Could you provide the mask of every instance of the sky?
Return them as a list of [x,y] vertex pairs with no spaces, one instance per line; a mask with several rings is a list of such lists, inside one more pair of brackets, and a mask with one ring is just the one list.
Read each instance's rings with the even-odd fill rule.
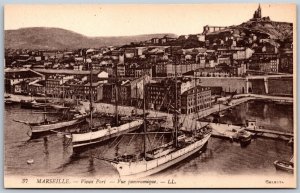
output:
[[[121,5],[97,4],[93,5],[89,4],[50,5],[6,5],[4,9],[4,30],[28,27],[57,27],[73,31],[88,36],[117,36],[162,33],[173,33],[179,35],[184,35],[202,33],[204,25],[228,26],[233,25],[237,25],[249,20],[258,6],[257,2],[256,4],[177,4],[170,5],[162,4],[125,4]],[[261,4],[262,12],[262,16],[268,16],[274,21],[296,22],[296,7],[292,4],[276,4]]]

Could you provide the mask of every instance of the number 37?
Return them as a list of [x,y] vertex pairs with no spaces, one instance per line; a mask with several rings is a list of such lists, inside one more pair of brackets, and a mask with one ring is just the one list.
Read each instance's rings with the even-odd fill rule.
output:
[[28,179],[24,178],[26,179],[22,179],[22,183],[28,183]]

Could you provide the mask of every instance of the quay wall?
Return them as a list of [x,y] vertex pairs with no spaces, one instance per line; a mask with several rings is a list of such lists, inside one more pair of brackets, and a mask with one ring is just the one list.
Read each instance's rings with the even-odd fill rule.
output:
[[[252,97],[245,97],[241,98],[232,100],[232,106],[229,106],[221,104],[220,106],[217,104],[212,106],[211,108],[200,111],[197,113],[193,113],[186,115],[180,115],[179,118],[179,122],[182,123],[182,126],[188,128],[192,128],[194,127],[196,123],[195,121],[196,119],[205,117],[211,114],[219,111],[219,109],[222,111],[250,100],[254,100],[256,98]],[[167,121],[160,126],[171,128],[173,127],[173,116],[174,115],[163,112],[151,110],[148,110],[145,112],[149,113],[149,116],[154,117],[163,116],[167,116]],[[115,106],[111,104],[101,103],[95,103],[94,106],[96,112],[98,112],[110,114],[114,114],[115,112]],[[119,115],[122,115],[129,116],[134,108],[135,107],[125,106],[118,106],[118,111]],[[82,102],[84,110],[87,111],[89,110],[89,103],[87,102]],[[141,114],[143,112],[142,109],[136,109],[137,113]]]
[[222,87],[222,91],[227,92],[237,92],[237,94],[251,93],[256,94],[260,94],[264,95],[266,94],[282,96],[292,96],[293,94],[293,79],[292,77],[286,78],[288,77],[280,78],[268,78],[267,81],[268,89],[268,93],[266,93],[265,82],[263,78],[261,79],[249,79],[248,85],[248,89],[247,87],[247,83],[246,78],[240,77],[201,77],[200,79],[201,83],[200,84],[201,86]]
[[293,79],[291,78],[269,78],[268,81],[269,94],[274,95],[291,96],[293,95]]
[[[288,97],[280,97],[265,95],[246,94],[242,95],[236,95],[243,97],[231,100],[232,104],[231,106],[220,104],[211,105],[213,106],[208,109],[187,115],[181,115],[179,122],[183,124],[184,127],[189,128],[193,128],[193,124],[195,124],[195,119],[205,117],[211,114],[219,111],[219,108],[221,111],[251,100],[262,99],[287,100],[287,102],[292,102],[292,98]],[[147,113],[149,113],[149,116],[154,117],[167,116],[167,121],[160,126],[171,128],[173,127],[173,115],[165,112],[156,111],[152,110],[146,110]],[[94,103],[94,107],[96,112],[111,114],[115,114],[115,107],[113,104],[101,103]],[[140,114],[144,113],[142,109],[136,109],[135,107],[127,106],[118,106],[118,111],[119,115],[123,115],[127,116],[131,115],[132,110],[136,110]],[[19,101],[23,99],[30,99],[31,97],[19,95],[10,95],[15,101]],[[89,102],[80,102],[82,110],[89,112]],[[44,98],[42,97],[32,97],[35,98]]]
[[253,79],[251,80],[250,78],[249,83],[251,84],[251,88],[250,93],[257,94],[265,95],[266,93],[265,85],[264,83],[264,79]]
[[200,85],[203,86],[222,87],[222,91],[227,92],[235,92],[236,90],[237,94],[240,94],[247,93],[247,83],[245,78],[239,77],[201,77],[200,80]]

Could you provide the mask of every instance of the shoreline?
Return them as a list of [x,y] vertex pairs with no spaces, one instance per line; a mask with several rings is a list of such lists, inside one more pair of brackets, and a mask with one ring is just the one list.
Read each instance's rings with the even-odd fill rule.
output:
[[[182,126],[186,127],[190,127],[194,124],[194,120],[206,117],[212,114],[220,111],[224,111],[246,102],[253,100],[264,101],[269,101],[273,99],[276,101],[284,100],[287,103],[292,103],[293,98],[289,97],[283,97],[269,96],[249,94],[244,94],[240,95],[235,95],[235,98],[231,100],[231,105],[217,104],[213,104],[211,107],[198,112],[198,113],[187,114],[182,114],[179,116],[179,120],[182,124]],[[161,125],[164,127],[173,127],[173,115],[168,113],[159,111],[151,110],[147,109],[146,112],[152,117],[158,117],[165,116],[167,117],[166,122]],[[95,103],[93,104],[95,111],[100,113],[115,114],[115,108],[114,104],[104,103]],[[137,114],[142,114],[144,109],[138,109],[132,106],[124,106],[118,105],[118,114],[124,116],[130,116],[133,109],[136,109]],[[46,97],[35,97],[20,95],[9,94],[10,97],[9,99],[15,102],[19,102],[22,100],[39,99],[43,99]],[[79,101],[79,104],[82,110],[89,111],[89,102]],[[47,97],[48,100],[57,101],[63,100],[60,98],[51,98]],[[74,101],[74,99],[63,99],[69,101]],[[9,95],[7,93],[3,96]]]

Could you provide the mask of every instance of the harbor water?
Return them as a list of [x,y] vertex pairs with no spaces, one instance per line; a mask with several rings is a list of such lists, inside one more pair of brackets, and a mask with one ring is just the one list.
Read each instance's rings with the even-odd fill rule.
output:
[[[127,136],[120,138],[121,142],[117,145],[117,140],[113,140],[109,141],[105,144],[87,150],[79,155],[72,156],[72,150],[65,138],[55,134],[49,135],[46,141],[42,138],[30,140],[27,134],[29,127],[21,123],[16,122],[13,120],[25,120],[30,122],[34,122],[42,119],[42,115],[38,114],[33,114],[31,110],[25,109],[21,109],[18,105],[5,107],[5,121],[4,126],[5,132],[4,136],[5,142],[5,175],[56,176],[85,177],[93,177],[118,176],[117,172],[108,162],[98,159],[91,160],[91,154],[103,157],[112,158],[116,152],[129,154],[140,151],[143,143],[141,136],[136,136],[132,139],[133,136]],[[276,160],[289,160],[292,155],[292,148],[288,146],[286,141],[262,138],[253,139],[251,143],[246,147],[242,147],[237,143],[233,143],[224,139],[210,138],[207,149],[204,153],[195,155],[155,175],[158,176],[170,176],[174,177],[184,175],[207,176],[216,174],[223,175],[279,175],[272,163]],[[254,101],[250,101],[239,105],[225,112],[225,116],[221,118],[223,122],[235,124],[239,124],[244,123],[248,120],[256,120],[258,126],[262,126],[268,129],[272,129],[280,131],[293,131],[293,109],[292,105],[284,105]],[[167,138],[151,135],[149,140],[167,140]],[[34,161],[31,165],[26,163],[30,158]]]

